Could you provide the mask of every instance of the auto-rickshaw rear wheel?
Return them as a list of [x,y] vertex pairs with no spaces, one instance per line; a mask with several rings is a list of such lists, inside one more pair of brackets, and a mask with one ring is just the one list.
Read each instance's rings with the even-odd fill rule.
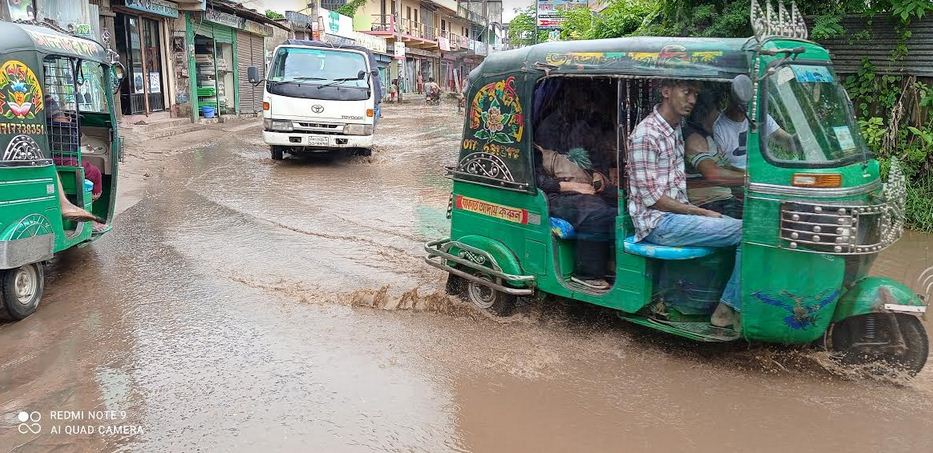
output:
[[845,319],[833,326],[831,333],[831,352],[844,365],[867,366],[875,374],[885,374],[891,372],[905,372],[912,376],[916,375],[925,365],[929,351],[928,338],[921,322],[916,316],[890,313],[871,313]]
[[41,263],[32,263],[17,268],[0,271],[0,319],[17,320],[24,319],[36,311],[44,290],[44,270]]
[[[479,308],[497,316],[503,317],[511,315],[515,305],[515,296],[503,293],[490,287],[474,281],[468,281],[466,285],[466,296],[469,301]],[[493,281],[488,275],[480,275],[479,278],[492,282]]]

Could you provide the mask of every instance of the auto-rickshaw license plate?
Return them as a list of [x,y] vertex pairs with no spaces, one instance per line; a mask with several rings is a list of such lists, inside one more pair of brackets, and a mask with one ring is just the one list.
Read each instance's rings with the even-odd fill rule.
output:
[[330,142],[329,137],[325,137],[309,136],[308,139],[308,146],[330,146]]

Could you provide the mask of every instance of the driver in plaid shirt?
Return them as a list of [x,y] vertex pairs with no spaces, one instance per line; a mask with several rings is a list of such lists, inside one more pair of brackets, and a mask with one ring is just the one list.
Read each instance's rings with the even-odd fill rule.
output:
[[[699,93],[699,86],[691,81],[675,80],[663,80],[660,89],[662,101],[635,129],[629,138],[627,170],[629,186],[628,208],[636,230],[634,239],[666,246],[696,246],[731,247],[741,244],[742,225],[741,221],[690,204],[687,197],[684,158],[684,140],[680,124],[692,111]],[[718,304],[710,319],[713,326],[739,328],[740,293],[739,282],[741,247],[737,247],[734,269]]]

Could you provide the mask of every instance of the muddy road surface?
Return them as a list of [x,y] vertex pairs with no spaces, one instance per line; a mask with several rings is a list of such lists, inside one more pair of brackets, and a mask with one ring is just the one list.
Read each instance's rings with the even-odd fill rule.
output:
[[[509,319],[493,319],[443,294],[444,275],[421,262],[423,242],[445,236],[449,185],[442,168],[454,162],[463,119],[453,107],[386,107],[373,157],[289,159],[273,163],[255,122],[131,144],[120,210],[113,232],[91,246],[61,254],[48,268],[47,292],[37,313],[23,322],[0,324],[0,448],[5,451],[503,451],[929,451],[933,446],[933,365],[903,386],[849,379],[827,369],[826,357],[813,351],[748,344],[714,346],[691,343],[622,323],[600,310],[525,300]],[[914,284],[933,254],[932,237],[911,233],[877,263],[876,271]]]

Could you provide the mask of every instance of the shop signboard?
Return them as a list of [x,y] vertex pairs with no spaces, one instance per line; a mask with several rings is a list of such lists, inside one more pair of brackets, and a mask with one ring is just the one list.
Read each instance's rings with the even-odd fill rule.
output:
[[216,24],[223,25],[238,29],[242,29],[244,26],[245,19],[235,16],[235,15],[219,11],[215,9],[210,9],[205,12],[205,19]]
[[339,46],[349,46],[356,45],[355,40],[348,38],[327,33],[323,33],[322,36],[322,41]]
[[120,3],[127,8],[143,12],[166,17],[174,18],[178,18],[178,10],[175,4],[169,2],[164,0],[122,0]]
[[374,36],[355,31],[350,35],[357,45],[361,46],[378,53],[387,53],[387,46],[386,41],[383,37]]
[[244,20],[243,30],[250,33],[266,37],[273,36],[273,30],[271,26],[264,24],[259,23],[251,20]]
[[538,29],[555,29],[559,28],[563,18],[561,14],[562,10],[588,6],[587,0],[537,0],[536,5],[536,18]]
[[403,42],[396,41],[394,44],[394,55],[396,59],[404,60],[406,53],[406,48]]
[[319,8],[319,17],[322,18],[324,25],[324,32],[333,35],[345,37],[351,37],[353,30],[353,25],[352,18],[324,8]]

